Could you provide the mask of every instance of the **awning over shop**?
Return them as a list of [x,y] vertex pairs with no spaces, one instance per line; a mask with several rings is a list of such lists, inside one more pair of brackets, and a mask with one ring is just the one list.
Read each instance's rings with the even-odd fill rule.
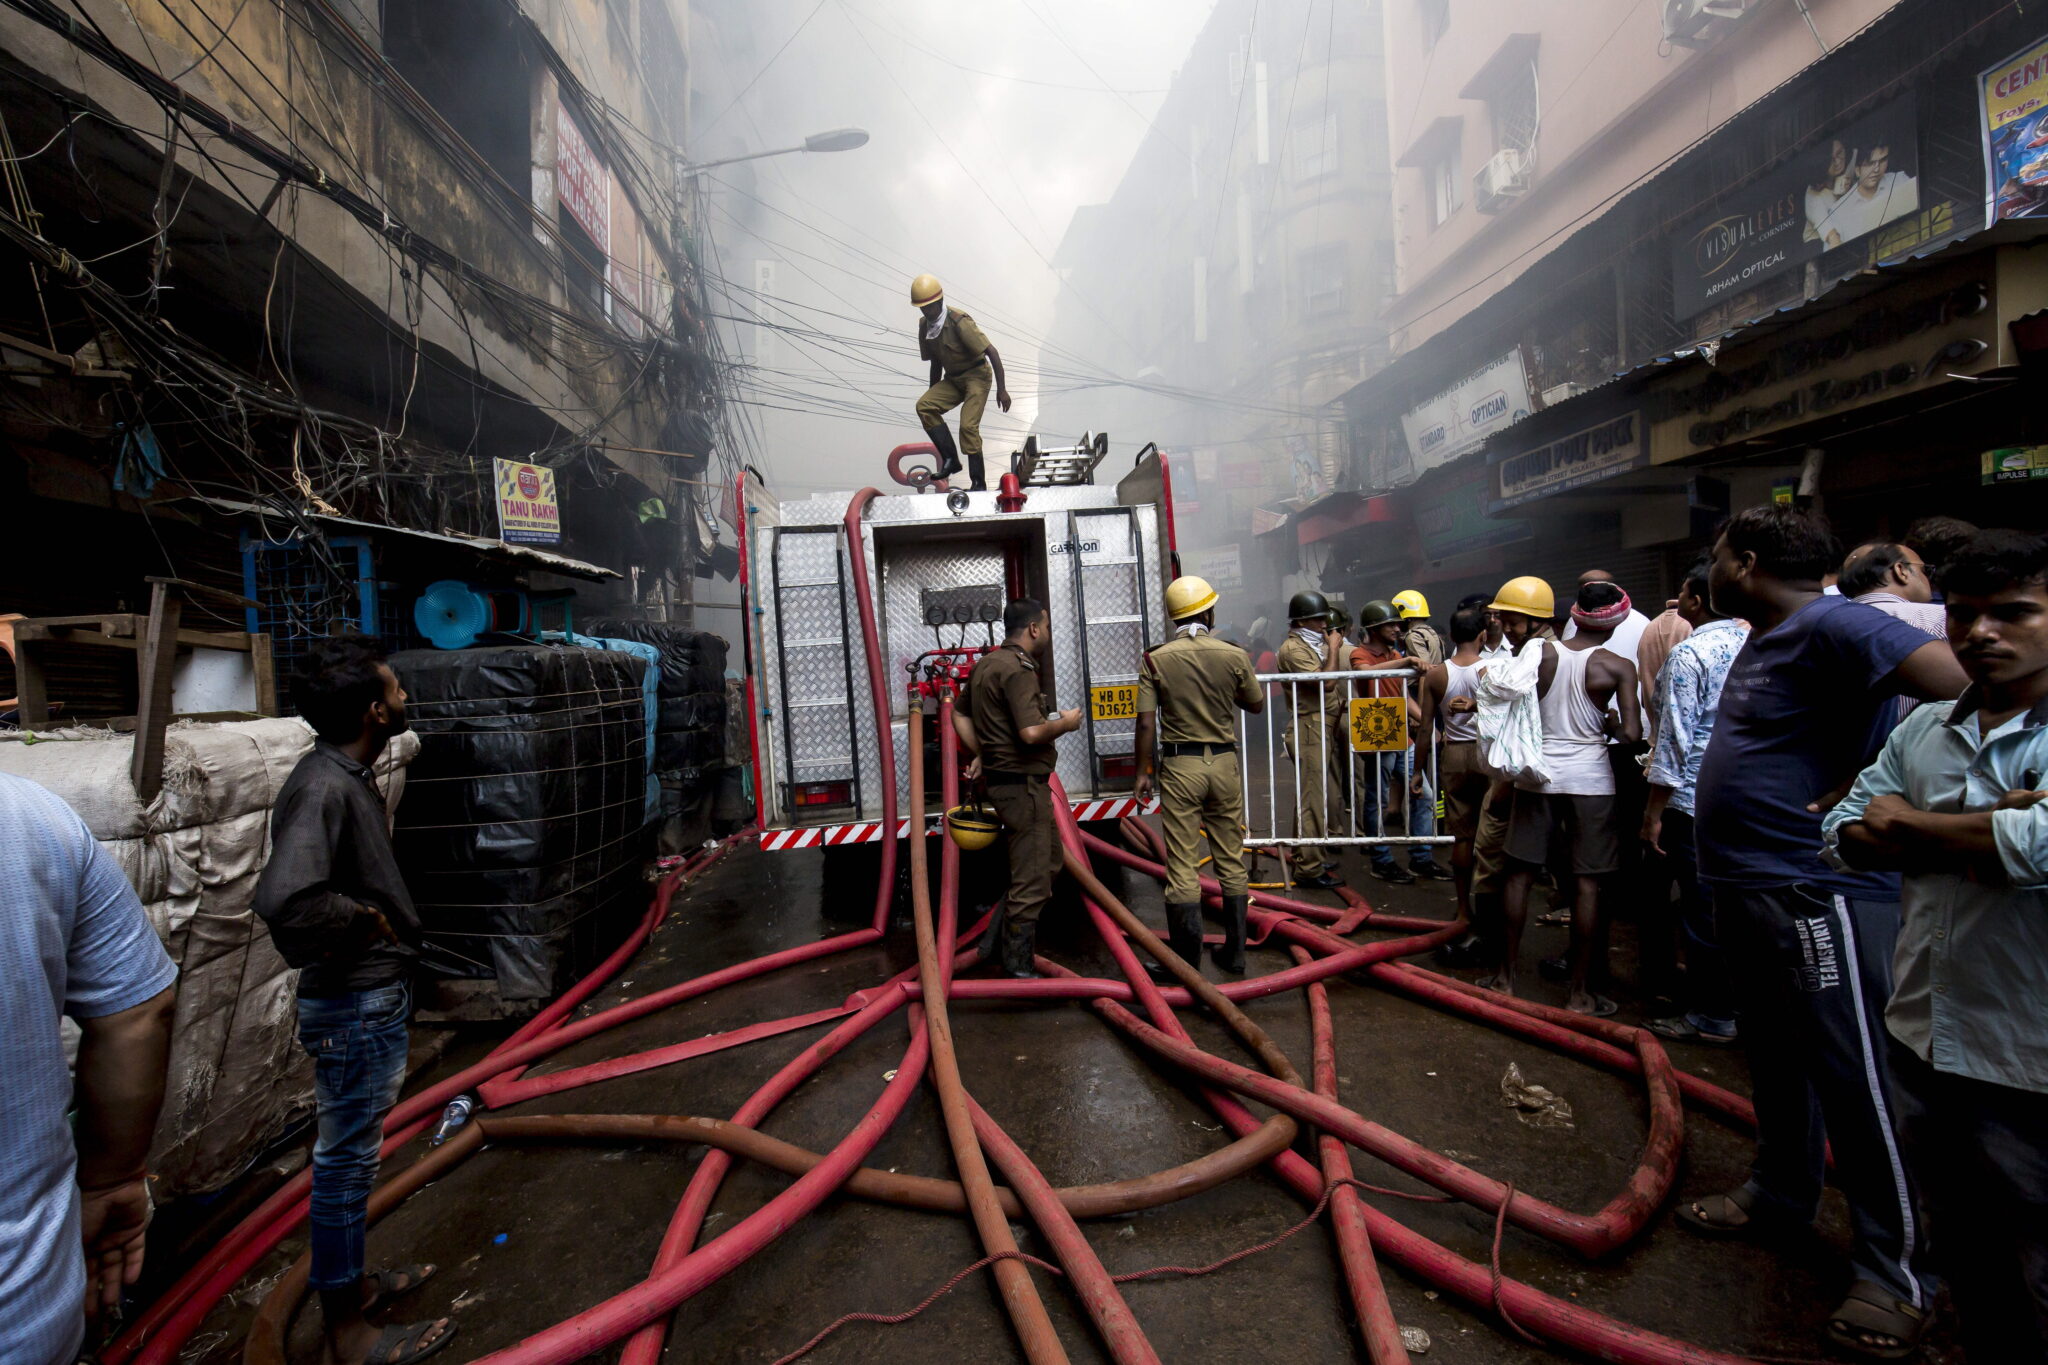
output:
[[1353,492],[1332,493],[1303,509],[1294,519],[1297,543],[1303,545],[1314,544],[1348,530],[1368,524],[1392,522],[1395,518],[1391,499],[1385,496],[1368,496]]
[[[299,511],[291,518],[317,522],[350,533],[390,536],[466,550],[485,558],[513,566],[595,581],[623,578],[618,571],[569,557],[495,539],[390,526],[332,514]],[[281,517],[277,507],[200,495],[195,500],[220,511],[272,519]]]

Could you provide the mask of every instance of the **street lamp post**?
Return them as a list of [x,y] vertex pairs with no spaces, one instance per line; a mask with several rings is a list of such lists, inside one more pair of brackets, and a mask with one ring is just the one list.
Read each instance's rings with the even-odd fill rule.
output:
[[856,149],[870,141],[866,130],[858,128],[842,128],[811,134],[799,145],[757,152],[700,163],[679,163],[679,173],[685,177],[692,177],[713,168],[740,162],[799,152],[826,153]]

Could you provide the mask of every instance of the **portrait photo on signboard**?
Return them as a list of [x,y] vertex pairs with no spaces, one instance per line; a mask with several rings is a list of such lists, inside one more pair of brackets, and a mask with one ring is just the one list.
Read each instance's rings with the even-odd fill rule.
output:
[[1909,95],[1894,100],[1810,142],[1740,190],[1723,197],[1718,213],[1675,240],[1673,249],[1674,302],[1681,316],[1688,316],[1920,210],[1921,202],[1916,101]]

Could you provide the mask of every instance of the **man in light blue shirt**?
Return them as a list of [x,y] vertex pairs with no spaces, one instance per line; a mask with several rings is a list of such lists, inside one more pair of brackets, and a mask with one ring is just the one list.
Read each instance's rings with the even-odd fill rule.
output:
[[1895,990],[1884,1015],[1909,1169],[1926,1192],[1932,1253],[1949,1282],[1969,1357],[2023,1365],[2048,1363],[2048,1011],[2042,1000],[2048,977],[2048,722],[2048,537],[2011,531],[1986,531],[1970,539],[1944,569],[1948,638],[1972,685],[1957,702],[1922,705],[1893,733],[1879,757],[1824,820],[1825,853],[1838,865],[1902,873],[1902,921],[1894,957]]
[[[8,874],[0,883],[0,1093],[7,1096],[7,1121],[0,1125],[0,1360],[10,1365],[68,1365],[82,1349],[88,1308],[96,1317],[118,1305],[123,1287],[139,1275],[150,1208],[143,1167],[164,1094],[176,971],[121,871],[74,812],[54,795],[27,780],[0,774],[0,846],[9,852]],[[68,1074],[59,1020],[68,1014],[83,1030],[74,1075]]]
[[[1672,648],[1654,684],[1659,710],[1656,738],[1647,772],[1649,791],[1641,839],[1664,858],[1670,880],[1677,884],[1679,921],[1687,947],[1682,1013],[1648,1022],[1647,1027],[1664,1037],[1714,1044],[1736,1042],[1737,1032],[1732,984],[1714,932],[1712,907],[1700,884],[1693,826],[1696,782],[1713,729],[1724,681],[1749,636],[1748,623],[1717,613],[1711,602],[1706,559],[1691,568],[1678,596],[1677,611],[1693,632]],[[1666,907],[1657,903],[1648,913],[1662,913]]]

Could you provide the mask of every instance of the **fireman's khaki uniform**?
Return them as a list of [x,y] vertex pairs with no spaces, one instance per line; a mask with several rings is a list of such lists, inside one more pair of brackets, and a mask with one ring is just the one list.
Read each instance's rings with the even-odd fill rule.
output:
[[[1297,838],[1322,839],[1329,837],[1327,816],[1338,811],[1343,789],[1343,775],[1350,751],[1345,687],[1341,682],[1320,684],[1282,684],[1291,693],[1292,717],[1284,737],[1287,753],[1293,757],[1292,769],[1298,774]],[[1319,673],[1323,670],[1323,652],[1291,632],[1276,654],[1281,673]],[[1291,859],[1297,877],[1313,877],[1326,871],[1324,851],[1316,845],[1297,845]]]
[[942,423],[945,413],[960,408],[958,449],[962,457],[974,462],[978,471],[983,445],[979,428],[992,385],[992,369],[985,361],[990,342],[970,315],[949,308],[936,340],[925,340],[925,324],[919,323],[920,358],[939,363],[942,377],[919,398],[915,409],[921,424],[928,432]]
[[990,801],[1008,833],[1010,880],[1005,913],[1006,923],[1019,929],[1034,925],[1050,897],[1062,861],[1046,778],[1055,767],[1056,750],[1051,744],[1033,746],[1022,743],[1018,732],[1046,721],[1037,662],[1021,650],[1007,644],[984,656],[973,668],[964,697],[967,713],[974,726]]
[[1449,651],[1443,638],[1427,621],[1414,621],[1404,624],[1403,641],[1405,652],[1413,657],[1421,658],[1432,667],[1441,664]]
[[1206,825],[1216,878],[1225,897],[1247,894],[1242,835],[1243,801],[1235,743],[1238,709],[1259,704],[1263,695],[1245,651],[1206,632],[1180,636],[1146,655],[1140,669],[1136,708],[1139,714],[1158,712],[1156,777],[1161,801],[1168,874],[1164,900],[1170,905],[1200,902],[1198,867],[1202,830]]

